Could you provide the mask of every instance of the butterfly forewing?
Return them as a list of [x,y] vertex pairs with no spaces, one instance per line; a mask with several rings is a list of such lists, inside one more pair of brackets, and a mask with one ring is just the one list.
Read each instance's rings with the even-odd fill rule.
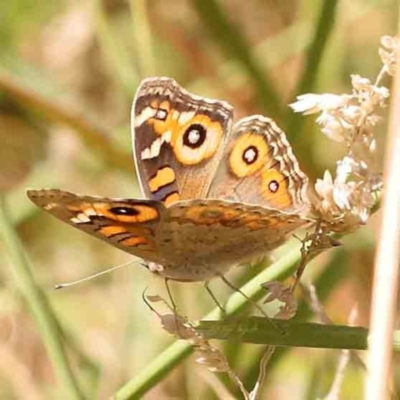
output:
[[132,133],[135,161],[143,193],[150,199],[162,201],[166,206],[180,200],[205,197],[211,181],[220,160],[227,134],[230,132],[233,110],[229,103],[198,97],[188,92],[178,85],[172,78],[151,78],[143,81],[136,94],[132,109]]
[[150,261],[160,262],[156,248],[156,240],[157,228],[165,213],[165,207],[160,203],[148,200],[115,199],[87,196],[82,196],[59,190],[30,190],[27,195],[34,203],[59,219],[124,251]]

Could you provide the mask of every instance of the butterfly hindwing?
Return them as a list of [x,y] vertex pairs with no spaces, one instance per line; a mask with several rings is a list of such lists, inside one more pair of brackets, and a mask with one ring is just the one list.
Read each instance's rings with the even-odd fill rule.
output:
[[191,94],[178,85],[172,78],[150,78],[144,80],[138,89],[132,108],[132,132],[134,152],[137,170],[144,195],[150,199],[157,200],[169,205],[180,200],[205,197],[211,181],[222,155],[225,141],[231,125],[233,110],[229,104],[221,101],[206,99]]
[[165,207],[160,203],[148,200],[115,199],[87,196],[81,196],[61,190],[28,190],[28,197],[37,205],[59,219],[78,229],[107,242],[120,249],[139,257],[155,262],[159,261],[156,249],[156,238],[157,229],[165,213]]
[[208,197],[226,199],[262,206],[292,213],[298,213],[307,208],[308,204],[308,178],[301,170],[283,131],[282,132],[271,119],[256,115],[239,120],[234,126],[221,161],[208,193]]
[[158,233],[158,250],[170,264],[165,265],[170,279],[187,280],[208,280],[215,276],[224,274],[231,266],[245,263],[263,255],[280,245],[292,231],[309,223],[297,215],[284,213],[280,211],[246,204],[220,200],[204,200],[196,199],[176,203],[167,208],[167,213]]

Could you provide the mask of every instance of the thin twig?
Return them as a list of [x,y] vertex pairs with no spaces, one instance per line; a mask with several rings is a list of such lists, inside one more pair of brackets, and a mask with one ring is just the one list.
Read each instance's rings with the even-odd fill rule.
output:
[[209,371],[207,371],[202,368],[196,368],[196,377],[202,378],[208,385],[219,399],[230,400],[234,400],[236,399],[228,390],[215,374],[214,374]]
[[[342,385],[344,378],[345,370],[349,362],[352,355],[350,350],[345,349],[341,351],[335,376],[330,389],[327,395],[323,400],[338,400],[339,398]],[[349,325],[353,325],[355,321],[357,314],[357,308],[355,307],[350,311],[349,321]],[[315,293],[315,287],[314,290]]]
[[332,247],[338,246],[340,243],[333,238],[334,237],[329,236],[329,229],[323,226],[321,220],[317,220],[317,221],[314,227],[314,232],[306,235],[304,239],[300,239],[302,243],[301,251],[301,258],[295,272],[294,277],[294,281],[289,289],[290,293],[293,293],[299,283],[303,273],[308,263],[319,254],[328,249]]
[[323,400],[338,400],[339,398],[341,388],[344,377],[345,370],[347,366],[350,359],[350,350],[342,350],[341,353],[338,364],[334,381],[333,382],[328,394]]
[[277,347],[271,346],[267,346],[267,347],[260,361],[259,371],[259,375],[257,379],[257,381],[251,393],[250,394],[250,400],[257,400],[259,397],[261,393],[261,389],[266,376],[266,368],[268,363],[276,348]]

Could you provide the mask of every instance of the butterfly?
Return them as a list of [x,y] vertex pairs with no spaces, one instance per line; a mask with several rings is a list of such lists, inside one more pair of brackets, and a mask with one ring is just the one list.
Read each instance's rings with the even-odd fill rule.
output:
[[116,247],[142,259],[151,271],[167,279],[179,281],[208,281],[214,277],[223,275],[232,266],[246,263],[263,256],[283,243],[289,234],[310,222],[305,216],[310,209],[308,178],[301,170],[283,131],[269,118],[259,115],[243,118],[233,124],[233,107],[226,102],[197,96],[186,91],[174,79],[157,77],[143,80],[136,93],[132,108],[131,121],[134,157],[140,185],[146,200],[82,196],[60,190],[28,190],[28,196],[37,205],[59,219]]

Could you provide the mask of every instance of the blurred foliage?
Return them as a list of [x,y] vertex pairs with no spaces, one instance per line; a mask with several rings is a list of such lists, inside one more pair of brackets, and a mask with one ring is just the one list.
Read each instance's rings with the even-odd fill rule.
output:
[[[129,260],[127,255],[74,230],[38,211],[25,196],[26,187],[55,187],[82,193],[118,197],[141,197],[134,170],[129,132],[130,106],[137,86],[142,78],[150,75],[171,76],[194,93],[226,100],[234,105],[237,117],[255,113],[273,116],[279,125],[286,128],[299,162],[314,180],[326,169],[332,169],[344,150],[325,139],[316,128],[313,117],[300,118],[292,116],[287,106],[302,91],[343,93],[350,90],[350,74],[359,74],[374,79],[379,69],[378,48],[380,37],[395,32],[396,1],[392,0],[323,1],[233,0],[185,0],[167,1],[123,0],[65,1],[16,0],[0,2],[0,189],[4,195],[13,221],[33,265],[34,278],[47,297],[56,317],[73,372],[86,398],[106,399],[151,363],[172,340],[142,301],[142,292],[149,286],[148,292],[166,296],[164,285],[138,264],[58,293],[51,289],[55,283],[73,280]],[[0,281],[2,344],[0,352],[0,398],[36,399],[57,398],[57,373],[43,344],[44,339],[33,319],[12,272],[13,261],[0,243]],[[344,248],[321,255],[308,266],[306,278],[318,282],[318,291],[330,317],[338,324],[346,324],[351,309],[358,304],[357,325],[367,326],[376,219],[375,215],[366,227],[343,240]],[[305,399],[325,396],[334,378],[339,351],[305,349],[278,351],[269,365],[262,398]],[[170,398],[204,399],[223,398],[218,385],[223,385],[237,397],[236,389],[226,379],[201,370],[192,359],[182,362],[146,395],[147,399]],[[260,346],[236,343],[220,344],[236,371],[248,385],[253,384],[258,372]],[[200,317],[214,305],[201,286],[172,284],[174,295],[183,312],[193,318]],[[341,399],[362,399],[362,370],[353,366],[347,371]],[[236,282],[245,282],[258,271],[243,268],[231,270],[230,279]],[[219,298],[226,298],[230,292],[223,283],[212,282]],[[299,312],[298,320],[315,319],[311,313]],[[378,142],[382,149],[385,127],[384,118]]]

